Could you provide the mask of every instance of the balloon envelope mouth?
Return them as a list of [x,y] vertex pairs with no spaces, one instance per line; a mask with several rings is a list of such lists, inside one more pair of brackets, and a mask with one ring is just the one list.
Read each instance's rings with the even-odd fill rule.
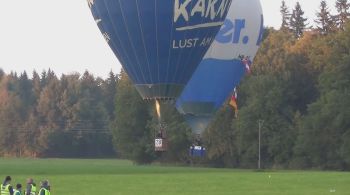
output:
[[180,113],[191,115],[210,116],[212,116],[216,111],[215,102],[199,101],[183,101],[185,102],[181,102],[181,106],[177,106],[182,108],[179,109],[181,109]]
[[194,134],[198,134],[201,135],[205,130],[211,121],[216,111],[215,102],[209,102],[205,101],[201,102],[192,101],[189,101],[185,102],[181,102],[181,106],[177,103],[177,108],[180,113],[183,114],[187,123],[191,128]]
[[200,115],[186,114],[185,117],[185,119],[187,123],[191,128],[194,134],[196,134],[201,135],[205,130],[207,128],[211,121],[213,116],[211,115]]
[[183,90],[185,86],[186,85],[178,84],[136,84],[135,86],[137,90],[141,95],[144,100],[159,100],[161,101],[174,100],[178,98]]

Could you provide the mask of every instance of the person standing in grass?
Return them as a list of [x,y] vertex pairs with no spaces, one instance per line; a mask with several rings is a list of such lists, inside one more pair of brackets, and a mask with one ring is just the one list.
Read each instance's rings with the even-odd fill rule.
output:
[[27,180],[27,184],[25,192],[25,195],[36,195],[36,184],[35,184],[33,179],[32,178],[28,178]]
[[16,190],[14,190],[14,195],[22,195],[22,185],[21,184],[17,184],[16,186]]
[[45,180],[41,182],[41,188],[38,195],[50,195],[50,186],[48,180]]
[[11,183],[11,179],[12,180],[10,176],[6,176],[5,180],[4,181],[1,185],[0,188],[1,186],[1,195],[14,195],[13,187],[12,187],[10,183]]

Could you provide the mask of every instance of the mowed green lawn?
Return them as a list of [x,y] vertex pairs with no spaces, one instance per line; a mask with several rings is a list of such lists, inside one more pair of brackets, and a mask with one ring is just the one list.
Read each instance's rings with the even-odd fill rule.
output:
[[208,194],[213,195],[219,194],[260,195],[286,195],[291,194],[299,195],[350,194],[350,173],[344,172],[317,172],[287,171],[257,172],[246,170],[216,169],[157,166],[137,166],[128,161],[118,160],[99,160],[43,159],[0,159],[0,176],[12,175],[13,180],[13,184],[19,182],[24,184],[27,177],[32,177],[37,181],[48,178],[52,186],[52,194],[61,195],[102,195],[109,194],[114,195],[123,194],[174,194],[178,195],[183,194],[204,195]]

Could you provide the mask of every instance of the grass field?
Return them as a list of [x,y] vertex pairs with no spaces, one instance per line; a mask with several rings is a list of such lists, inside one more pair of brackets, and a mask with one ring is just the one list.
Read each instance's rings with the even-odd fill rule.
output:
[[32,177],[37,181],[48,178],[52,186],[52,195],[104,195],[109,194],[114,195],[123,194],[172,194],[176,195],[189,194],[211,195],[222,194],[253,195],[304,195],[343,194],[350,194],[350,173],[344,172],[309,172],[287,171],[257,172],[246,170],[194,168],[151,166],[137,166],[128,161],[116,160],[82,160],[60,159],[0,159],[0,178],[10,174],[13,179],[13,184],[19,182],[24,184],[26,177]]

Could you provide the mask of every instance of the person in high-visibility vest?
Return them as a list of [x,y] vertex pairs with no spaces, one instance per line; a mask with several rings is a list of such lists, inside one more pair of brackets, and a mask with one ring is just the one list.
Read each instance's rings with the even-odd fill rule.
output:
[[50,186],[48,180],[45,180],[41,182],[41,188],[38,195],[50,195]]
[[35,184],[33,179],[32,178],[28,178],[27,180],[27,184],[26,188],[25,193],[24,195],[36,195],[36,190],[37,192],[36,188],[36,184]]
[[22,185],[21,184],[17,184],[16,187],[16,189],[14,191],[14,195],[22,195]]
[[10,183],[11,183],[11,179],[12,180],[10,176],[6,176],[6,177],[4,181],[1,185],[0,187],[1,189],[1,195],[14,195],[13,187],[12,187]]

